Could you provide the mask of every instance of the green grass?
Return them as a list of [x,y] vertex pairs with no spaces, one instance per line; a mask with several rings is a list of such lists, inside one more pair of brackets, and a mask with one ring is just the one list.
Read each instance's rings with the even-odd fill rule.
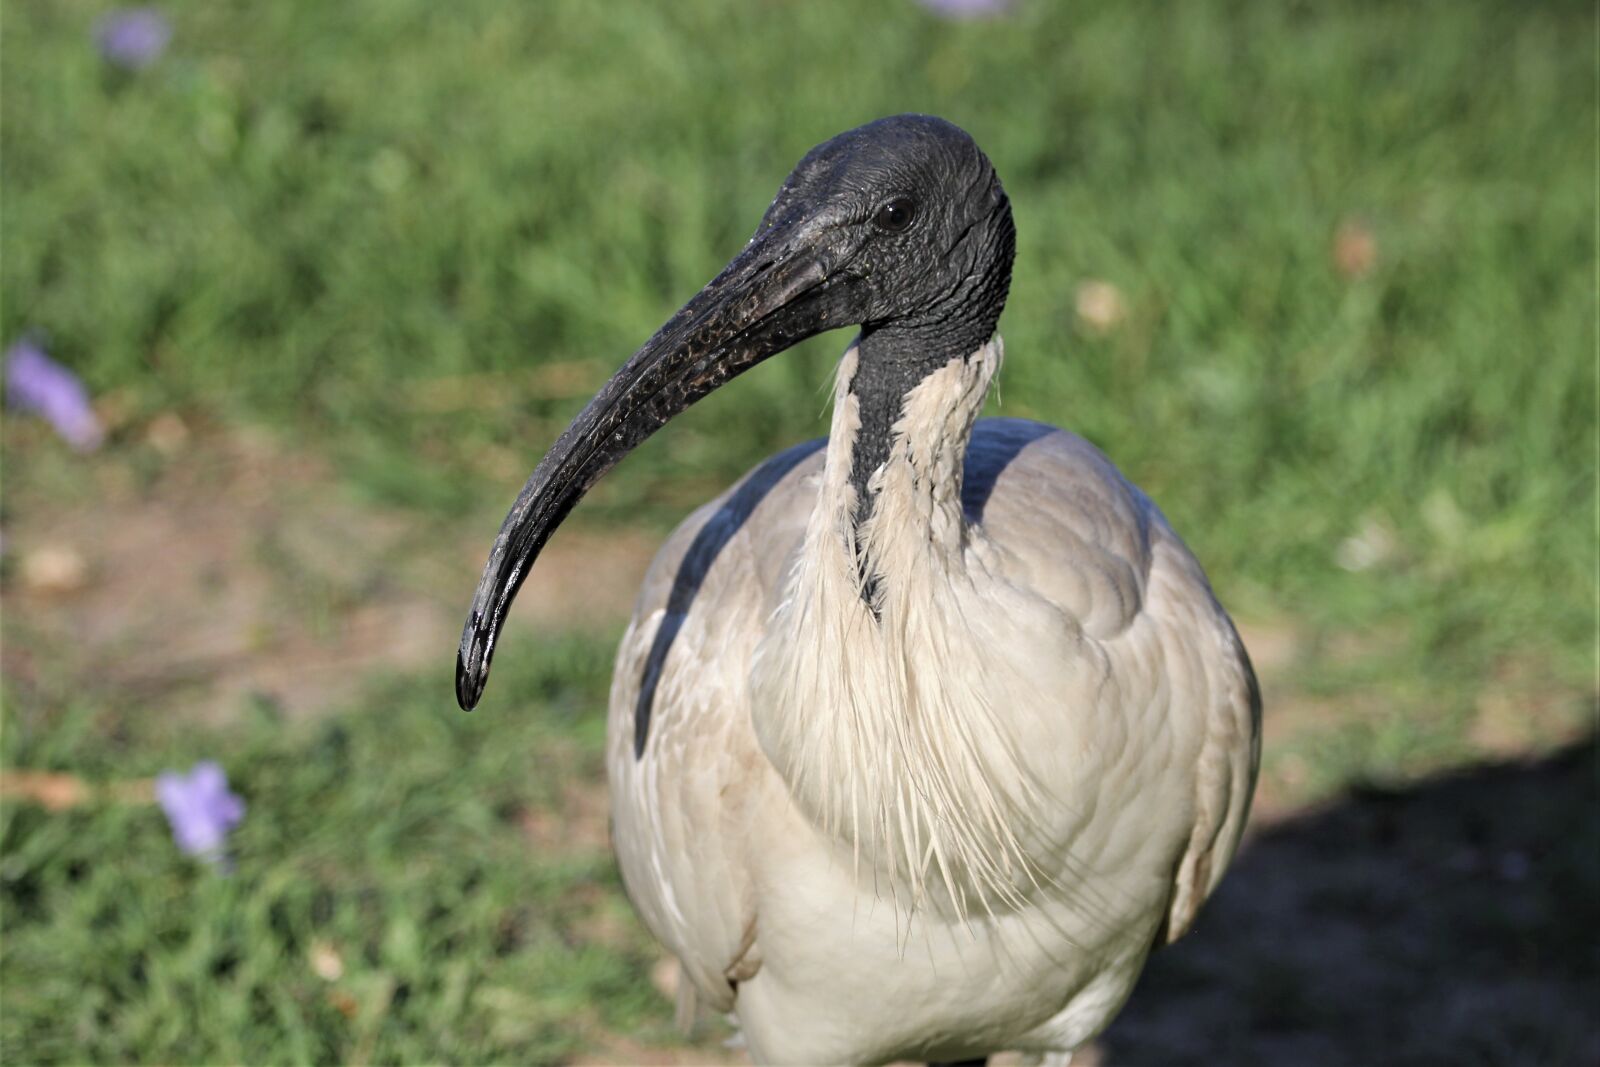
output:
[[[174,408],[202,422],[261,425],[331,456],[362,495],[430,517],[502,509],[531,465],[599,383],[742,245],[783,176],[808,147],[847,127],[903,109],[940,113],[969,129],[994,160],[1015,204],[1020,250],[1005,331],[1009,360],[993,410],[1067,425],[1095,441],[1163,506],[1235,611],[1293,624],[1310,637],[1297,694],[1354,714],[1266,755],[1305,763],[1309,796],[1367,778],[1401,779],[1474,757],[1468,732],[1483,685],[1506,671],[1556,693],[1565,722],[1593,714],[1596,22],[1592,4],[1020,1],[1011,16],[964,25],[937,21],[908,0],[509,5],[385,0],[170,5],[177,33],[165,59],[137,76],[108,72],[89,40],[102,4],[5,0],[0,45],[0,342],[30,330],[133,419]],[[446,678],[394,680],[330,724],[287,729],[266,718],[198,733],[142,705],[44,707],[7,683],[3,763],[117,781],[220,755],[251,805],[228,878],[176,857],[156,810],[108,803],[60,815],[8,804],[1,816],[0,1058],[10,1061],[533,1061],[566,1057],[599,1029],[669,1040],[665,1010],[642,976],[655,952],[631,921],[611,942],[576,932],[584,908],[621,908],[614,868],[601,852],[551,856],[527,845],[516,813],[560,810],[562,782],[596,778],[606,648],[578,642],[498,667],[497,698],[524,714],[465,718],[445,706]],[[671,523],[772,450],[822,432],[829,371],[848,336],[835,333],[769,362],[680,418],[594,490],[576,521]],[[1085,279],[1109,280],[1126,296],[1127,319],[1102,335],[1078,322],[1073,292]],[[1333,262],[1335,232],[1354,220],[1377,241],[1373,268],[1349,278]],[[1344,569],[1339,545],[1365,529],[1385,532],[1391,550],[1368,570]],[[43,451],[6,457],[75,491],[69,464]],[[312,942],[337,946],[347,973],[331,985],[308,969]]]
[[[656,948],[626,913],[617,874],[602,839],[557,848],[524,830],[531,816],[560,825],[565,791],[599,779],[603,723],[593,712],[609,680],[610,643],[573,640],[502,668],[517,714],[469,717],[440,706],[448,687],[445,677],[398,680],[373,692],[365,710],[293,730],[267,715],[223,731],[183,730],[154,716],[118,719],[81,707],[63,716],[5,717],[5,763],[65,769],[98,782],[146,776],[224,752],[233,788],[248,799],[248,814],[232,842],[233,870],[227,876],[179,855],[156,806],[112,802],[49,815],[27,804],[0,806],[0,889],[5,903],[0,1058],[7,1062],[548,1062],[571,1052],[603,1027],[671,1042],[670,1008],[648,982]],[[312,969],[316,951],[337,954],[344,973],[332,982]]]
[[[485,474],[485,455],[533,461],[595,385],[738,248],[786,171],[810,145],[863,120],[909,108],[941,113],[968,127],[994,159],[1012,195],[1021,234],[1002,410],[1072,426],[1096,441],[1161,503],[1235,601],[1349,628],[1400,620],[1417,670],[1446,656],[1451,677],[1522,643],[1554,649],[1566,674],[1586,675],[1592,585],[1594,21],[1589,5],[1200,3],[1180,5],[1024,2],[1013,17],[972,24],[941,23],[905,0],[852,5],[719,2],[598,8],[570,1],[519,12],[488,3],[374,3],[180,6],[169,58],[138,77],[109,77],[86,40],[97,4],[8,4],[3,48],[4,336],[35,327],[99,390],[121,390],[140,408],[176,405],[313,432],[376,497],[435,508],[509,499],[515,478]],[[599,520],[651,510],[665,522],[775,448],[823,430],[824,386],[842,334],[773,361],[684,417],[601,486],[586,511]],[[1085,277],[1110,279],[1129,297],[1129,321],[1104,339],[1076,328],[1071,293]],[[1368,517],[1394,531],[1399,550],[1385,566],[1354,576],[1336,566],[1335,547]],[[1353,282],[1333,269],[1329,242],[1342,219],[1364,219],[1379,243],[1375,269]]]

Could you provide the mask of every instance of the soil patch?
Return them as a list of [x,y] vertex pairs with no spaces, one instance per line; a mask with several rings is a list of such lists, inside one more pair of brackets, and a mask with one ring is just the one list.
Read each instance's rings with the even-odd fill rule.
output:
[[[26,468],[31,452],[50,446],[15,441],[8,427],[3,616],[0,621],[0,663],[18,695],[48,703],[88,696],[115,706],[220,720],[255,701],[268,701],[292,717],[343,707],[374,674],[449,665],[458,639],[461,619],[495,529],[495,518],[480,515],[449,520],[363,504],[321,460],[257,435],[213,435],[159,461],[144,453],[100,454],[34,479]],[[512,627],[612,632],[626,621],[656,539],[639,533],[600,534],[577,527],[560,531],[534,569],[513,613]]]

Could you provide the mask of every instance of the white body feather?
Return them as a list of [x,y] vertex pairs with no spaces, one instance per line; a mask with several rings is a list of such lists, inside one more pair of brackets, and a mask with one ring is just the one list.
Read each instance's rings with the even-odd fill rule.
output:
[[[1260,704],[1246,654],[1198,565],[1153,505],[1081,438],[1018,420],[975,420],[1002,352],[999,339],[931,374],[908,396],[888,463],[874,475],[875,511],[860,532],[878,578],[873,606],[860,598],[849,469],[856,424],[853,350],[843,358],[827,450],[786,454],[686,520],[655,559],[620,651],[612,692],[608,759],[617,854],[629,893],[648,925],[682,962],[688,990],[712,1008],[735,1011],[757,1062],[832,1063],[964,1058],[1003,1049],[1070,1051],[1104,1027],[1128,995],[1151,946],[1182,934],[1226,867],[1242,832],[1257,765]],[[636,757],[636,712],[648,677],[648,728]]]

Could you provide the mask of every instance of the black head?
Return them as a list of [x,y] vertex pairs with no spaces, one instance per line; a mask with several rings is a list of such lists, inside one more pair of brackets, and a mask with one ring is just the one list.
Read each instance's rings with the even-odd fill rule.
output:
[[964,130],[940,119],[914,114],[881,119],[838,136],[811,150],[788,177],[744,251],[657,332],[602,388],[542,459],[502,524],[474,598],[459,649],[456,684],[459,703],[470,709],[480,698],[500,627],[519,586],[548,537],[592,484],[667,420],[744,370],[818,332],[858,324],[874,361],[884,364],[885,380],[912,380],[918,368],[973,352],[992,336],[1008,292],[1014,250],[1014,231],[1009,203],[991,164]]
[[1015,234],[1009,202],[991,163],[966,132],[943,119],[921,115],[899,115],[875,121],[834,137],[810,151],[787,178],[754,237],[797,227],[835,259],[844,322],[859,324],[869,333],[883,328],[916,333],[930,358],[969,354],[992,335],[1007,297],[1014,254]]

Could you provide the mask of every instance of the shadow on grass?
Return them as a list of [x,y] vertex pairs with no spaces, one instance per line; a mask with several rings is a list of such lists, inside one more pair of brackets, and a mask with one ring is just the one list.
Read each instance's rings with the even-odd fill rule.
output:
[[1156,953],[1123,1015],[1102,1039],[1107,1064],[1347,1065],[1355,1063],[1560,1064],[1600,1062],[1600,941],[1600,810],[1595,737],[1540,760],[1470,767],[1405,789],[1365,789],[1265,830],[1248,845],[1192,935],[1171,949]]

